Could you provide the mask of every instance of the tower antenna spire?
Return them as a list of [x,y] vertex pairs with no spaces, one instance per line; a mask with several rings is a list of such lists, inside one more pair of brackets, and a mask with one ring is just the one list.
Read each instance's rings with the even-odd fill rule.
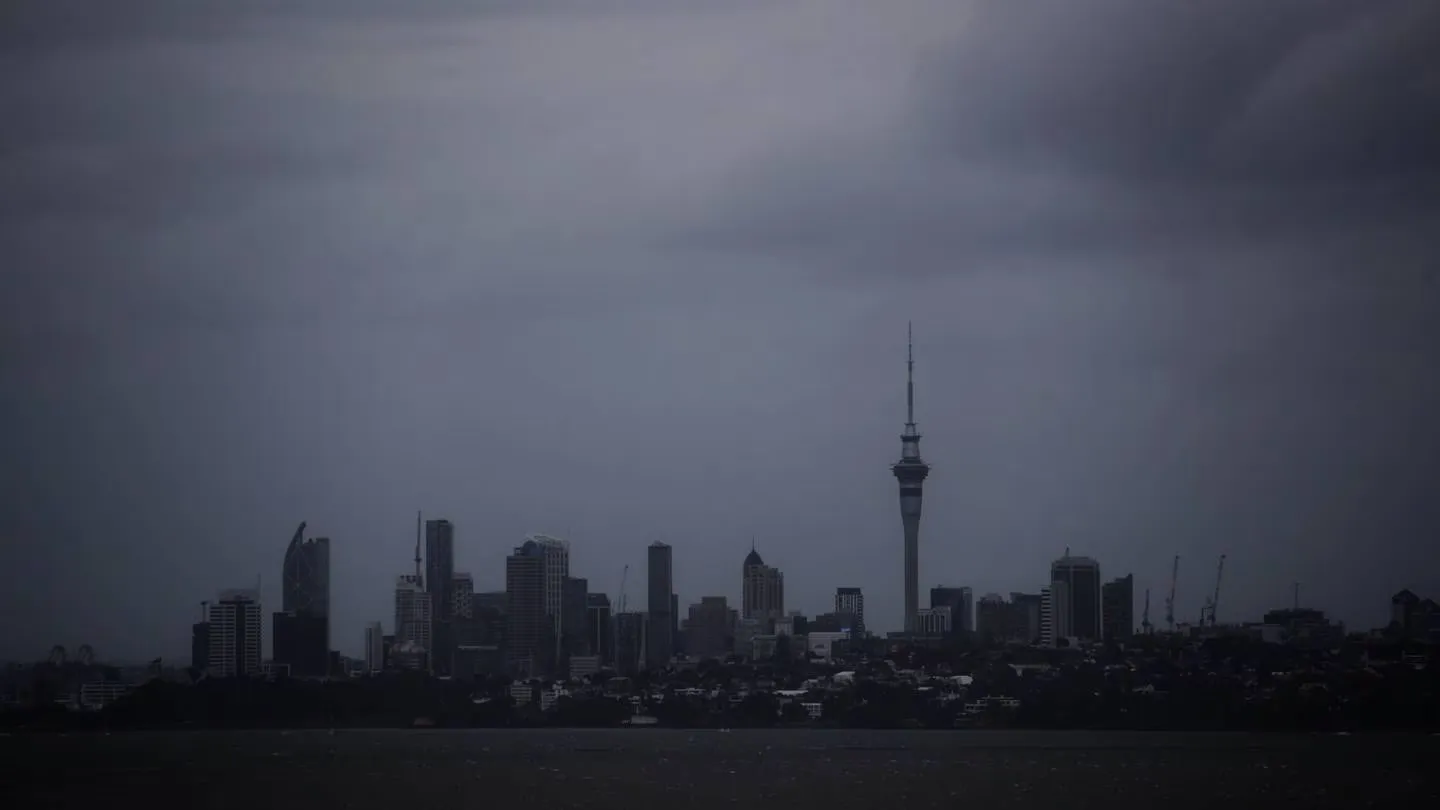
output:
[[914,392],[913,371],[914,367],[913,352],[913,326],[912,322],[907,322],[907,432],[911,434],[915,433],[914,402]]

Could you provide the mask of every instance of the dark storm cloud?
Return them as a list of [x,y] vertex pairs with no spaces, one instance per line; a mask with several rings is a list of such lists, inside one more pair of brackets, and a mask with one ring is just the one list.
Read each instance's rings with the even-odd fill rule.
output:
[[958,35],[920,60],[912,127],[849,152],[786,154],[756,172],[756,183],[730,224],[708,225],[754,248],[822,246],[827,254],[841,244],[856,251],[855,264],[881,268],[885,252],[919,250],[927,260],[884,272],[945,272],[936,265],[1016,253],[1066,259],[1117,251],[1223,250],[1230,244],[1289,246],[1300,240],[1341,240],[1373,231],[1384,241],[1435,223],[1440,200],[1440,152],[1432,147],[1440,127],[1440,65],[1430,44],[1440,33],[1440,8],[1420,2],[1141,3],[1129,0],[973,4]]
[[391,578],[405,567],[415,507],[456,521],[458,565],[499,588],[504,554],[529,530],[571,537],[577,572],[614,595],[625,562],[636,595],[646,541],[672,542],[681,598],[737,593],[738,566],[754,533],[765,559],[785,569],[793,608],[822,611],[836,585],[863,585],[878,628],[899,625],[899,518],[889,471],[901,419],[903,322],[917,321],[924,453],[934,464],[921,536],[922,580],[1001,591],[1038,589],[1049,561],[1068,545],[1161,590],[1172,553],[1185,554],[1180,601],[1197,604],[1218,553],[1230,553],[1229,617],[1248,617],[1288,599],[1291,580],[1349,620],[1377,623],[1386,594],[1404,585],[1433,594],[1440,517],[1427,496],[1440,454],[1434,237],[1437,221],[1436,6],[1422,2],[1010,2],[358,0],[28,2],[0,11],[0,463],[4,655],[29,656],[57,641],[137,658],[182,651],[195,602],[264,574],[269,602],[285,541],[299,519],[335,539],[335,638],[352,651],[365,621],[388,616]]

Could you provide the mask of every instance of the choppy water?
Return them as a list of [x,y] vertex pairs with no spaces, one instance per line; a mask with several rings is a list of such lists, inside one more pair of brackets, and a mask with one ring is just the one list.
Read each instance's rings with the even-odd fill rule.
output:
[[1243,807],[1361,807],[1440,798],[1426,768],[1440,760],[1440,738],[1417,736],[1286,736],[1065,732],[947,732],[804,730],[719,732],[646,730],[524,730],[276,732],[170,732],[99,735],[14,735],[0,739],[0,780],[7,807],[182,806],[254,808],[382,808],[512,806],[571,808],[895,808],[952,807],[982,801],[987,810],[1007,807],[1082,808],[1150,805],[1165,810],[1243,801]]

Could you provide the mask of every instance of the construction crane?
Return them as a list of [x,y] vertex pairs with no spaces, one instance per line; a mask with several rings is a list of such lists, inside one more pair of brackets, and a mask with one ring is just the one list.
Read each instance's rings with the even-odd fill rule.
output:
[[1166,623],[1170,632],[1174,632],[1175,626],[1175,617],[1174,613],[1176,590],[1178,578],[1178,568],[1180,560],[1180,555],[1175,555],[1173,563],[1169,594],[1166,600]]
[[626,584],[628,577],[628,572],[629,566],[627,563],[623,568],[618,600],[619,608],[619,613],[625,613],[627,608],[626,593]]
[[1152,626],[1150,620],[1150,589],[1146,588],[1145,597],[1144,608],[1142,616],[1142,630],[1144,634],[1148,635],[1152,633]]
[[1226,555],[1222,554],[1219,558],[1215,584],[1213,595],[1209,600],[1208,613],[1208,622],[1211,627],[1215,626],[1217,622],[1216,614],[1226,558]]

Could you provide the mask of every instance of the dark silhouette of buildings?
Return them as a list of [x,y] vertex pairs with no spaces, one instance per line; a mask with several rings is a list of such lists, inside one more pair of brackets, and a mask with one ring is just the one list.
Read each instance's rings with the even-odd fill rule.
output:
[[1104,640],[1122,641],[1133,637],[1135,628],[1134,613],[1134,582],[1133,573],[1104,584],[1102,592],[1102,609],[1104,625]]
[[662,669],[669,664],[673,656],[673,643],[676,630],[676,620],[673,614],[674,598],[672,568],[672,547],[657,540],[648,547],[647,562],[647,627],[645,640],[646,662],[647,668],[654,670]]
[[721,659],[727,656],[733,647],[734,637],[735,612],[729,608],[725,596],[710,596],[701,598],[701,602],[690,606],[684,629],[686,640],[687,655],[701,659]]
[[506,592],[507,600],[505,632],[507,669],[517,674],[537,675],[549,670],[544,666],[546,641],[552,635],[545,631],[554,625],[545,608],[546,562],[544,548],[535,540],[528,540],[507,557],[506,578]]
[[1099,641],[1103,635],[1102,606],[1102,583],[1099,563],[1092,558],[1072,556],[1065,556],[1052,562],[1050,576],[1053,607],[1054,634],[1058,637],[1072,637],[1088,641]]
[[916,633],[919,608],[918,543],[919,525],[922,508],[923,484],[931,468],[921,459],[919,445],[920,438],[914,416],[913,338],[907,347],[907,419],[902,437],[902,455],[900,461],[892,465],[892,471],[898,482],[904,539],[904,612],[905,632]]
[[836,592],[834,610],[838,614],[848,614],[854,617],[851,629],[856,636],[865,636],[865,618],[864,599],[862,589],[858,587],[839,587]]
[[454,564],[454,527],[447,519],[426,520],[425,527],[425,581],[431,598],[431,640],[430,661],[434,672],[439,675],[449,675],[453,672],[454,644],[453,622]]
[[294,677],[324,677],[330,670],[329,604],[330,598],[330,569],[329,538],[304,539],[306,523],[301,522],[286,549],[282,567],[282,609],[272,616],[273,662],[286,668]]
[[742,619],[759,621],[767,634],[774,631],[774,621],[784,617],[784,575],[776,568],[766,565],[752,544],[752,548],[742,564],[742,605],[740,615]]
[[948,635],[953,639],[967,638],[973,625],[974,602],[972,589],[968,587],[955,587],[937,586],[930,590],[930,608],[950,608],[950,630]]
[[602,666],[610,666],[614,664],[615,648],[611,604],[608,595],[601,593],[589,593],[586,598],[586,636],[592,654],[598,656]]

